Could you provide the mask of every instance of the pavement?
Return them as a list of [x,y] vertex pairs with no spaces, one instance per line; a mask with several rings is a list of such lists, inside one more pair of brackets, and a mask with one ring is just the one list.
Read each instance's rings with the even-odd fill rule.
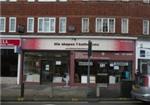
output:
[[25,84],[24,87],[24,97],[20,97],[21,90],[21,86],[20,85],[10,84],[1,84],[1,91],[0,93],[1,97],[1,101],[92,101],[90,102],[95,101],[106,100],[104,101],[111,100],[109,101],[118,100],[120,101],[125,100],[133,100],[129,97],[122,97],[120,94],[120,90],[108,90],[102,89],[101,91],[101,95],[100,97],[96,97],[96,90],[95,88],[91,88],[75,86],[71,87],[61,86],[53,86],[49,84],[45,85],[33,84]]

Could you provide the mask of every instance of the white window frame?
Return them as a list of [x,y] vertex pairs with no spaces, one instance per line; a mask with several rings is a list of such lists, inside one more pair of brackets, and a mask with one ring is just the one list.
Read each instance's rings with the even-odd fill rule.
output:
[[0,0],[0,2],[6,2],[8,0]]
[[[55,33],[56,31],[56,18],[54,17],[39,17],[38,20],[38,33]],[[45,23],[44,19],[47,19],[45,18],[49,19],[49,28],[51,27],[51,23],[50,25],[51,21],[50,20],[54,20],[54,28],[53,26],[54,30],[52,31],[49,29],[49,31],[45,31]],[[39,27],[40,27],[39,24],[39,20],[42,20],[42,30],[40,32]]]
[[[128,33],[129,31],[129,19],[127,18],[122,18],[121,21],[121,33]],[[124,24],[124,22],[125,22],[125,23]]]
[[[116,22],[115,24],[115,18],[96,18],[95,25],[95,29],[96,27],[95,31],[98,33],[115,33],[115,26]],[[114,20],[113,28],[113,32],[110,32],[110,22],[109,24],[110,19]],[[105,19],[107,22],[107,32],[104,32],[104,26],[103,28],[104,22]],[[98,25],[98,21],[101,21],[100,25],[99,23]],[[99,27],[99,28],[98,29],[98,27]]]
[[[16,32],[16,17],[9,17],[9,32]],[[12,26],[12,19],[14,19],[14,26],[13,24],[14,29],[10,26]]]
[[[3,29],[4,30],[0,30],[0,32],[5,32],[6,30],[6,17],[0,17],[0,21],[2,18],[4,20]],[[0,26],[0,28],[1,28],[1,27]]]
[[0,2],[7,2],[5,1],[13,2],[17,2],[17,0],[0,0]]
[[[67,18],[65,17],[60,17],[59,20],[59,33],[66,33],[67,22]],[[65,21],[62,26],[62,23],[61,25],[62,20],[66,20]],[[64,30],[63,31],[63,29],[64,29]]]
[[56,0],[38,0],[38,2],[56,2]]
[[[150,26],[149,21],[150,20],[143,20],[143,34],[145,35],[149,35],[149,33],[150,29],[148,28],[150,28],[149,24]],[[147,26],[148,27],[145,27],[145,21]],[[145,28],[146,28],[146,32],[145,33]]]
[[143,0],[144,3],[150,3],[150,0]]
[[68,0],[58,0],[61,2],[66,2]]
[[9,2],[17,2],[17,0],[9,0]]
[[[82,32],[85,33],[89,32],[89,18],[82,18]],[[88,26],[85,26],[84,21],[85,23],[84,19],[87,19],[87,23],[85,24]],[[85,27],[86,27],[86,28],[85,29]]]
[[[33,33],[34,31],[34,21],[34,17],[28,17],[27,20],[27,32],[29,33]],[[29,21],[32,20],[33,22],[31,25],[33,25],[30,27],[32,27],[30,31],[29,26],[30,28],[29,24],[30,26]]]
[[28,0],[28,2],[35,2],[35,0]]
[[[115,18],[113,18],[109,18],[109,25],[108,30],[109,28],[109,33],[110,33],[115,33],[115,22],[116,24]],[[113,31],[111,32],[110,29],[110,20],[112,19],[114,21],[113,26]]]

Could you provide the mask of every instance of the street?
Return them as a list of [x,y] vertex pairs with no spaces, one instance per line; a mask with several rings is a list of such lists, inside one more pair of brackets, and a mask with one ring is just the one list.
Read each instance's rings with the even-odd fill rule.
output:
[[140,101],[106,101],[92,102],[85,102],[87,101],[79,102],[36,102],[30,101],[32,102],[2,102],[1,105],[117,105],[115,104],[122,105],[146,105],[147,104],[148,105],[148,103],[144,103]]

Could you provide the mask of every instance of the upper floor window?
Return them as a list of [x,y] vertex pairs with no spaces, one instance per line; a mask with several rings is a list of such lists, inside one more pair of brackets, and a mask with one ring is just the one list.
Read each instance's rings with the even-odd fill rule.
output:
[[143,34],[148,35],[149,33],[149,20],[143,20]]
[[60,0],[58,1],[63,2],[68,1],[66,0]]
[[3,1],[8,1],[6,0],[0,0],[0,2]]
[[36,0],[28,0],[28,2],[34,2]]
[[9,20],[9,32],[16,32],[16,17],[10,17]]
[[11,2],[16,2],[18,0],[8,0]]
[[0,2],[3,1],[15,2],[18,0],[0,0]]
[[27,20],[27,32],[34,32],[34,18],[32,17],[28,17]]
[[55,27],[56,21],[55,23],[56,19],[53,17],[41,17],[39,18],[38,19],[38,32],[43,32],[54,33],[55,31]]
[[114,33],[115,31],[115,19],[113,18],[96,18],[96,32],[110,33]]
[[150,0],[143,0],[144,3],[150,3]]
[[5,17],[0,17],[0,32],[5,32],[6,19]]
[[122,18],[121,21],[121,32],[124,33],[128,33],[128,18]]
[[[42,2],[55,2],[57,1],[64,2],[68,0],[38,0],[37,1]],[[34,2],[37,0],[32,0],[28,0],[28,2]]]
[[66,33],[66,27],[67,21],[66,17],[60,17],[59,20],[59,33]]
[[82,32],[89,32],[89,18],[82,18]]
[[55,2],[57,0],[37,0],[40,2]]

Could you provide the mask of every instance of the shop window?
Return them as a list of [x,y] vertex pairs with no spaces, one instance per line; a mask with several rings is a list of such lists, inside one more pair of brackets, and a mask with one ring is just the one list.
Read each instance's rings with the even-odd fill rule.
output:
[[150,60],[139,60],[138,63],[139,63],[139,67],[140,73],[144,74],[145,75],[150,74]]
[[96,81],[96,83],[108,83],[108,61],[97,61],[96,67],[97,65],[96,69],[97,67]]
[[[90,62],[90,78],[93,78],[89,81],[93,81],[90,83],[96,83],[109,84],[113,84],[120,83],[121,80],[131,80],[132,76],[131,78],[132,70],[132,65],[130,61],[129,62],[117,61],[105,61],[105,60],[103,61],[95,60]],[[87,83],[87,70],[88,62],[85,60],[76,60],[75,63],[75,83]]]
[[145,50],[140,50],[140,57],[145,57]]
[[[87,83],[87,79],[88,67],[88,61],[84,60],[76,60],[75,65],[75,81],[76,83],[80,83],[84,84]],[[92,60],[90,63],[90,83],[96,83],[96,78],[95,80],[96,76],[95,78],[96,69],[94,69],[94,63]]]
[[24,67],[25,81],[28,82],[33,82],[50,83],[64,83],[68,74],[68,53],[61,52],[63,53],[55,52],[25,52],[24,61]]

